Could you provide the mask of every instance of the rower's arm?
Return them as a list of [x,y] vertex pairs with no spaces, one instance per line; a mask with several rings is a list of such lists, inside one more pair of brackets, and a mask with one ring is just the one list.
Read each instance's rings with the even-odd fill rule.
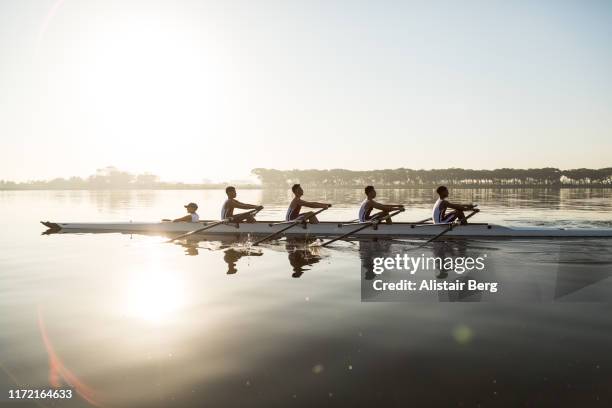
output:
[[473,205],[466,205],[454,203],[447,202],[446,206],[449,208],[450,208],[461,211],[468,211],[474,209],[475,206]]
[[244,209],[259,209],[260,207],[263,208],[262,206],[248,204],[240,202],[236,200],[233,200],[233,203],[235,208]]
[[403,205],[388,205],[382,204],[372,200],[371,203],[372,207],[379,210],[384,211],[390,211],[403,208]]
[[192,217],[190,214],[183,217],[175,219],[171,222],[191,222],[192,218]]
[[332,206],[331,204],[326,203],[314,202],[310,202],[302,200],[300,200],[299,203],[302,206],[310,208],[328,208]]

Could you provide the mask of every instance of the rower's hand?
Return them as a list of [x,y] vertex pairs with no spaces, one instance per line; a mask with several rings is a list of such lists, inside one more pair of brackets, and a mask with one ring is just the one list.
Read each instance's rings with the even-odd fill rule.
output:
[[258,211],[261,211],[264,207],[260,205],[256,207],[257,212]]
[[326,207],[324,208],[328,208],[332,207],[332,204],[326,204]]

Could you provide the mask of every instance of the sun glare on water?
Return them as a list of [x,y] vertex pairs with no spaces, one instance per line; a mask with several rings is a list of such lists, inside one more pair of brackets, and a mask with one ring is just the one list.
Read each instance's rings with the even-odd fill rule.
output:
[[177,273],[171,271],[159,269],[154,267],[149,270],[135,273],[127,286],[127,303],[123,312],[129,317],[142,319],[148,322],[157,324],[169,321],[176,317],[176,312],[184,306],[186,295],[185,286]]

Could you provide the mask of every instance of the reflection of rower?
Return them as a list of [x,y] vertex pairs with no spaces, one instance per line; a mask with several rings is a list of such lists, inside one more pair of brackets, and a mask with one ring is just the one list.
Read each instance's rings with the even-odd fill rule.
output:
[[290,204],[286,214],[286,218],[285,221],[291,221],[300,219],[304,219],[304,221],[312,223],[319,223],[318,219],[310,212],[300,213],[301,207],[316,208],[327,208],[331,207],[331,204],[315,202],[309,202],[301,199],[304,193],[303,189],[301,188],[300,184],[293,184],[292,190],[294,197]]
[[244,250],[243,248],[230,247],[224,251],[224,260],[227,264],[228,267],[227,274],[234,274],[238,272],[237,265],[237,261],[245,256],[261,256],[264,254],[261,252]]
[[236,200],[237,193],[235,187],[231,186],[226,187],[226,192],[228,199],[224,203],[222,207],[221,214],[221,219],[223,220],[231,217],[231,222],[242,222],[253,223],[256,221],[254,217],[252,212],[249,212],[237,214],[234,215],[234,209],[254,209],[259,210],[263,209],[263,206],[254,205],[250,204],[246,204]]
[[288,253],[288,258],[293,270],[292,277],[297,278],[301,277],[304,271],[308,270],[307,266],[313,265],[319,262],[321,258],[317,253],[313,252],[313,249],[308,245],[304,246],[304,240],[288,239],[285,247]]
[[[449,195],[447,187],[443,186],[439,186],[436,191],[439,196],[439,198],[434,205],[432,218],[434,224],[445,224],[450,223],[456,220],[459,220],[461,224],[467,224],[467,220],[463,211],[467,211],[474,210],[475,205],[471,204],[467,205],[459,204],[455,204],[446,200]],[[446,211],[450,209],[455,211]]]
[[[391,257],[391,240],[358,240],[359,250],[359,255],[361,262],[361,270],[363,275],[363,279],[368,280],[374,280],[378,275],[374,271],[374,258]],[[368,294],[367,298],[376,296],[373,289],[370,285],[366,285],[364,293],[364,287],[362,287],[362,294],[367,292]]]
[[[389,215],[390,211],[404,209],[403,205],[387,205],[376,202],[374,199],[376,196],[376,192],[373,186],[370,185],[365,187],[366,198],[361,205],[359,212],[359,222],[366,222],[375,219],[384,217]],[[370,214],[373,209],[381,210],[375,214]],[[390,217],[386,219],[386,223],[392,223],[391,219]]]

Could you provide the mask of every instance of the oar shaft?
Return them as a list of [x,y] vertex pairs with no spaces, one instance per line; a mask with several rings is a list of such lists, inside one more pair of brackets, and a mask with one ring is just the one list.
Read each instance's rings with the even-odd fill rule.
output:
[[[229,222],[232,218],[230,217],[217,222],[212,223],[205,226],[201,228],[185,233],[173,238],[168,241],[169,243],[181,238],[182,238],[210,229],[219,225],[225,223]],[[259,210],[255,209],[244,213],[246,214],[253,213],[251,214],[256,214]]]
[[323,247],[330,245],[332,243],[345,238],[354,234],[362,230],[377,224],[398,214],[405,210],[402,209],[375,220],[373,220],[362,226],[347,233],[336,238],[330,240],[320,245]]
[[[426,244],[436,240],[438,238],[450,231],[456,226],[455,224],[451,223],[448,228],[443,231],[437,235],[427,241],[426,240]],[[464,218],[466,220],[468,219],[480,211],[477,210],[473,212]],[[457,225],[457,227],[460,226],[462,225]]]
[[265,241],[269,240],[278,236],[287,230],[301,223],[305,223],[308,219],[326,210],[328,207],[320,209],[320,210],[313,213],[302,219],[300,219],[296,221],[284,228],[256,241],[251,245],[256,246]]
[[256,246],[263,242],[271,239],[281,234],[285,231],[293,227],[299,223],[304,222],[301,220],[297,222],[295,222],[286,227],[282,228],[282,229],[263,238],[254,242],[252,246]]
[[216,226],[224,223],[230,220],[226,218],[226,219],[210,224],[202,228],[198,229],[182,234],[171,239],[167,242],[171,242],[181,238],[192,235],[199,232],[203,232],[204,231],[212,228]]
[[436,240],[438,238],[445,234],[453,229],[454,225],[452,224],[444,230],[443,231],[432,238],[426,241],[426,244]]
[[372,223],[368,223],[368,224],[362,226],[350,232],[333,239],[330,240],[320,245],[324,247],[332,243],[345,238],[358,232],[373,225]]

